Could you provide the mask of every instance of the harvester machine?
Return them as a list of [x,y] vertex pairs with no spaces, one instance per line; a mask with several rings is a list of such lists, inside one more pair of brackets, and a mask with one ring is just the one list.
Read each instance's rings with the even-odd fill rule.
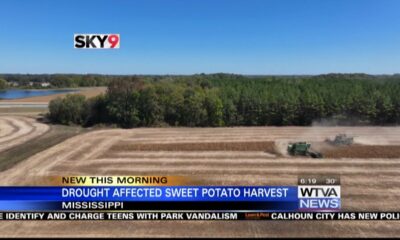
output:
[[354,140],[354,137],[351,137],[345,134],[339,134],[335,136],[334,140],[328,139],[325,141],[333,145],[338,146],[350,145],[353,144]]
[[311,150],[311,144],[310,144],[306,142],[297,142],[293,143],[290,143],[288,146],[287,150],[290,155],[295,156],[308,156],[314,158],[322,158],[323,156],[321,153],[314,151]]

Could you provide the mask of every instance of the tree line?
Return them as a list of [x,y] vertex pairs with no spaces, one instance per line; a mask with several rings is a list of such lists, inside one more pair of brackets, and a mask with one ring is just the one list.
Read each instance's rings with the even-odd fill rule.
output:
[[6,89],[8,86],[8,85],[7,81],[1,78],[0,79],[0,90]]
[[49,103],[49,118],[56,123],[89,126],[97,124],[115,124],[124,128],[155,126],[177,126],[202,127],[209,126],[213,127],[226,126],[258,126],[273,125],[278,126],[293,125],[306,126],[322,119],[335,119],[343,123],[350,121],[360,124],[372,124],[383,125],[400,123],[400,77],[396,75],[391,75],[387,77],[358,74],[350,75],[290,76],[246,76],[223,74],[202,75],[155,78],[141,78],[132,76],[116,77],[110,80],[105,94],[89,99],[77,94],[69,95],[65,99],[58,98]]
[[6,81],[8,87],[29,88],[43,88],[41,84],[44,83],[48,83],[48,86],[45,88],[68,88],[83,87],[106,86],[112,77],[112,76],[92,74],[87,74],[83,75],[77,74],[0,74],[0,78]]

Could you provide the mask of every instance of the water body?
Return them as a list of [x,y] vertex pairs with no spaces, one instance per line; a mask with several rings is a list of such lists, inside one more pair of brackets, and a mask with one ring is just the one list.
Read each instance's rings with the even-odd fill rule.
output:
[[41,90],[23,89],[11,89],[7,90],[1,90],[0,93],[0,99],[15,99],[32,97],[39,96],[45,96],[50,95],[64,93],[73,92],[76,90],[65,90],[67,89],[59,90],[53,90],[55,89],[49,90]]

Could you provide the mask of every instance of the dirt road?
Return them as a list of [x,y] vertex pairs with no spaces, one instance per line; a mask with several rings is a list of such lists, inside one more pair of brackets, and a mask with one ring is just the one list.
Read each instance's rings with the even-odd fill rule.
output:
[[[181,175],[202,177],[205,185],[296,185],[298,175],[310,173],[331,174],[340,174],[342,183],[342,208],[346,210],[391,211],[400,211],[397,203],[400,193],[400,158],[367,158],[321,159],[293,158],[269,152],[242,149],[239,151],[213,149],[209,151],[187,150],[181,151],[146,148],[142,149],[128,147],[140,144],[161,144],[182,143],[186,144],[205,143],[221,143],[225,149],[230,142],[263,142],[275,141],[279,143],[295,140],[321,141],[338,133],[346,133],[354,135],[359,139],[368,140],[370,144],[400,145],[400,129],[392,127],[315,127],[311,128],[293,127],[254,127],[250,128],[204,128],[200,129],[180,128],[118,130],[99,130],[74,137],[35,155],[4,172],[0,173],[0,185],[40,185],[42,176],[73,175]],[[224,237],[272,237],[276,236],[295,237],[370,236],[400,236],[400,222],[263,222],[252,221],[240,222],[153,222],[0,222],[0,231],[3,236],[35,237],[44,236],[57,236],[70,237],[74,236],[155,237],[181,236]]]

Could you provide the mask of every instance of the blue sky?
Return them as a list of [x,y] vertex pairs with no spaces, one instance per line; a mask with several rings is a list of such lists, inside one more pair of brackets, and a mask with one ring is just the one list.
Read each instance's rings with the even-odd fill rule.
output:
[[[101,0],[0,0],[0,73],[94,73],[117,74],[183,74],[223,72],[249,74],[313,74],[337,72],[362,72],[375,74],[400,72],[400,0],[109,0],[105,1]],[[86,50],[73,48],[73,33],[121,33],[121,47],[117,50]]]

